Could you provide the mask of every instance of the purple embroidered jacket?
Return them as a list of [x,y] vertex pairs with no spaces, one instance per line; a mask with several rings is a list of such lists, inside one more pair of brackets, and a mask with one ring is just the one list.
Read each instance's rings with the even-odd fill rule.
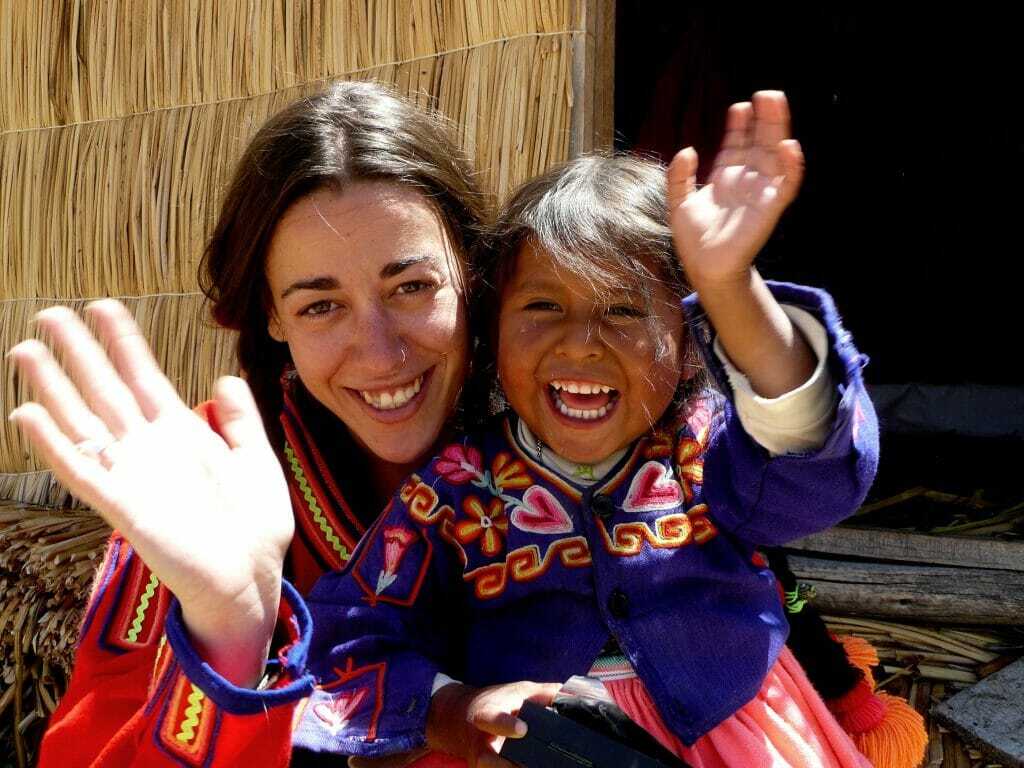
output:
[[[840,392],[833,428],[823,447],[812,454],[771,457],[744,432],[729,401],[709,398],[694,409],[677,435],[651,434],[641,439],[603,479],[588,488],[576,487],[531,460],[514,442],[514,416],[500,418],[489,431],[468,435],[406,481],[374,528],[365,536],[345,572],[324,575],[308,598],[315,627],[310,659],[321,684],[304,708],[293,742],[314,749],[374,756],[422,745],[432,683],[439,670],[476,687],[519,680],[558,681],[586,672],[610,637],[614,637],[646,685],[668,726],[689,744],[754,697],[784,643],[787,626],[774,578],[754,551],[757,545],[775,545],[830,526],[856,510],[870,486],[877,465],[878,435],[874,412],[860,378],[863,362],[826,293],[774,283],[777,300],[805,308],[824,321],[831,344],[829,366]],[[698,342],[707,350],[713,334],[693,299],[686,303]],[[725,392],[728,388],[716,357],[708,352],[704,357]]]

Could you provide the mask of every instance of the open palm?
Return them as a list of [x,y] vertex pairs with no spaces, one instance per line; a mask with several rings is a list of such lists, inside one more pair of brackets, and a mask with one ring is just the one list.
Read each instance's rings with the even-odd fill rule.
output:
[[72,311],[54,307],[40,314],[37,321],[63,355],[64,370],[41,342],[30,340],[17,345],[10,354],[38,401],[22,405],[11,415],[31,444],[73,493],[93,507],[134,546],[151,570],[179,598],[188,626],[200,635],[247,626],[264,631],[276,615],[283,558],[293,533],[294,523],[283,473],[267,441],[257,409],[246,384],[235,377],[218,381],[212,412],[221,436],[187,407],[158,368],[137,325],[119,302],[103,301],[89,307],[107,352]]
[[803,156],[798,143],[790,138],[789,111],[785,95],[777,91],[763,91],[754,94],[752,101],[732,105],[728,113],[725,136],[707,183],[698,189],[696,184],[697,154],[691,147],[681,150],[672,161],[668,173],[668,209],[675,245],[685,271],[695,286],[744,276],[770,235],[783,211],[796,195],[803,175]]

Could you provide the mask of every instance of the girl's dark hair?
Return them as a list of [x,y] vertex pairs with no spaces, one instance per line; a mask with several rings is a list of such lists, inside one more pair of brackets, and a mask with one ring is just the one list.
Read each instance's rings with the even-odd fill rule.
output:
[[298,199],[322,187],[342,192],[350,182],[364,180],[388,181],[418,189],[437,206],[449,236],[463,259],[466,276],[476,273],[470,262],[477,250],[486,205],[466,159],[453,140],[446,122],[440,116],[429,114],[375,83],[341,82],[316,95],[296,101],[270,119],[253,138],[238,163],[200,266],[200,285],[211,302],[213,316],[220,325],[239,331],[237,346],[239,362],[249,382],[273,445],[282,443],[278,418],[283,402],[279,379],[289,358],[287,346],[270,338],[267,328],[271,302],[265,276],[266,254],[275,226],[287,209]]
[[[501,208],[489,232],[488,246],[477,260],[479,323],[493,332],[481,335],[475,375],[496,379],[494,339],[502,290],[515,268],[520,249],[527,242],[551,258],[558,269],[609,294],[626,282],[644,292],[655,282],[661,282],[678,301],[692,292],[676,255],[669,226],[666,199],[666,168],[657,162],[629,154],[586,154],[552,169],[522,185]],[[675,419],[688,394],[706,385],[706,376],[686,378],[662,422]],[[687,344],[686,364],[696,365],[696,358]]]

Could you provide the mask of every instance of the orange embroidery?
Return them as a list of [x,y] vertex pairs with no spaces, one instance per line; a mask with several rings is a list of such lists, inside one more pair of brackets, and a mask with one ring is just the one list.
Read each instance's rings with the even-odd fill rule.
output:
[[475,569],[464,574],[464,580],[473,582],[477,599],[492,599],[499,596],[505,591],[509,577],[515,582],[528,582],[536,579],[548,572],[556,559],[566,568],[576,568],[589,566],[592,561],[586,538],[577,536],[551,542],[542,558],[538,545],[530,545],[511,551],[504,562],[490,564]]
[[491,498],[486,508],[481,500],[473,494],[463,499],[463,509],[470,519],[460,521],[454,525],[454,533],[460,544],[466,544],[480,539],[480,547],[484,555],[492,557],[500,553],[503,546],[503,537],[508,534],[509,522],[504,509],[504,501],[499,498]]
[[400,499],[406,504],[410,516],[417,522],[428,525],[434,523],[438,514],[433,514],[438,505],[439,499],[434,489],[423,483],[418,475],[412,474],[400,488]]
[[634,556],[641,552],[646,541],[652,548],[679,548],[694,542],[702,544],[717,535],[717,529],[705,515],[708,506],[701,504],[692,508],[686,513],[674,513],[657,518],[654,522],[654,531],[646,523],[638,521],[614,525],[610,536],[602,521],[598,520],[598,526],[607,552],[617,556]]

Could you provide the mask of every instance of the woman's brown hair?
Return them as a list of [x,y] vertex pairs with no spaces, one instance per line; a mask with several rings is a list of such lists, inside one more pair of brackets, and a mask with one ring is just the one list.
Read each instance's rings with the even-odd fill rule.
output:
[[297,101],[270,119],[253,138],[238,163],[200,267],[200,285],[212,304],[213,315],[218,324],[238,331],[238,359],[252,389],[273,445],[280,446],[281,434],[278,418],[283,401],[278,379],[289,360],[287,346],[271,339],[267,330],[270,300],[265,277],[266,253],[277,222],[294,201],[322,187],[343,192],[347,184],[359,180],[384,180],[418,189],[436,205],[450,237],[465,261],[467,275],[474,274],[470,261],[477,248],[485,206],[467,160],[456,145],[443,118],[420,109],[377,84],[342,81],[316,95]]

